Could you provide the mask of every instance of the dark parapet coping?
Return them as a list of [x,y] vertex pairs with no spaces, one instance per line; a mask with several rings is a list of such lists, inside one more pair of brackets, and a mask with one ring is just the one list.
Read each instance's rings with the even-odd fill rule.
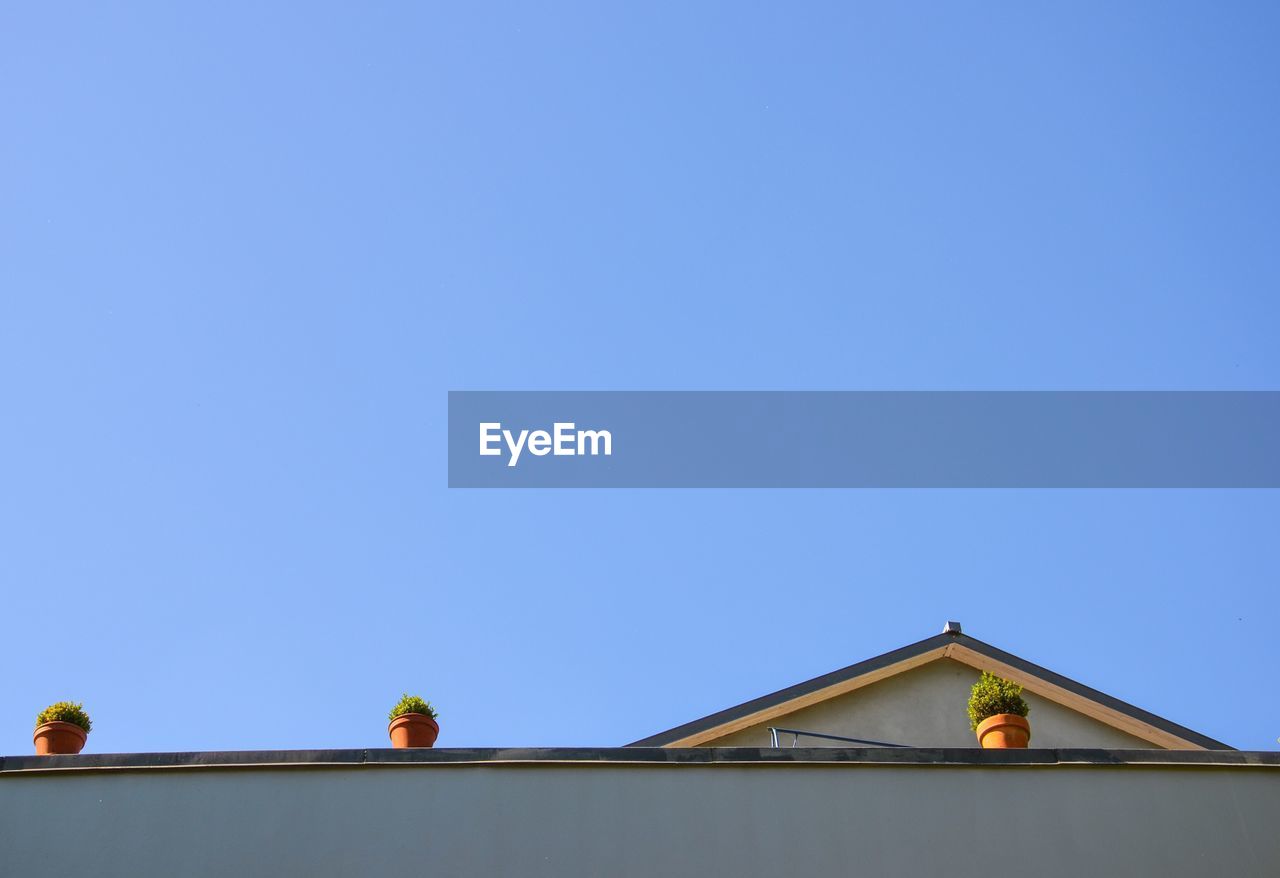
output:
[[356,749],[90,754],[55,756],[24,755],[0,757],[0,777],[82,771],[321,768],[375,768],[490,765],[571,766],[771,766],[802,765],[997,767],[1116,766],[1247,768],[1280,768],[1280,751],[1124,749],[1048,749],[988,750],[973,748],[850,748],[806,747],[784,748],[712,748],[613,747],[609,748],[512,748]]

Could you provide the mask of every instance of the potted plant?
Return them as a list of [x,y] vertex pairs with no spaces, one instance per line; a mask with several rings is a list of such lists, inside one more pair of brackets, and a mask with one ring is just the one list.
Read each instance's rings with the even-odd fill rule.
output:
[[1027,748],[1030,738],[1030,725],[1025,718],[1030,709],[1022,696],[1022,687],[988,672],[983,672],[972,688],[968,706],[968,714],[971,726],[983,748]]
[[404,694],[400,700],[390,711],[388,731],[394,748],[427,748],[432,747],[439,733],[439,727],[436,721],[437,713],[430,703],[419,697]]
[[78,754],[83,747],[92,724],[81,703],[63,701],[50,705],[38,714],[33,739],[37,755]]

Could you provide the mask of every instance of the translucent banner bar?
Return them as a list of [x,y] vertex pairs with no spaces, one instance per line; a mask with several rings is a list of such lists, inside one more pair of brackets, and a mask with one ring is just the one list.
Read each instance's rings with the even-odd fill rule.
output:
[[1280,392],[695,392],[455,391],[449,394],[449,486],[464,488],[1280,488]]

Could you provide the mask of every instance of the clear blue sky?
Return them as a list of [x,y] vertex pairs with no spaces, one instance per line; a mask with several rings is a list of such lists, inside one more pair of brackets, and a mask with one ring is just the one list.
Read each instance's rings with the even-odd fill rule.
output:
[[1278,389],[1280,14],[1274,4],[1079,3],[1032,11],[1026,4],[633,4],[260,4],[8,4],[0,14],[0,563],[0,753],[27,753],[36,710],[61,697],[84,701],[95,721],[91,752],[386,745],[385,712],[404,689],[432,698],[441,712],[441,746],[620,744],[963,623],[968,633],[1239,747],[1275,749],[1280,493],[1264,491],[450,491],[444,486],[447,389]]

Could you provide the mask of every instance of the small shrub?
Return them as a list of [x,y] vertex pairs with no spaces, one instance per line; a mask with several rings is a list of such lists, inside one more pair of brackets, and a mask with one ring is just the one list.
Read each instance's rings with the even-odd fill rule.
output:
[[38,714],[35,724],[37,728],[45,723],[59,721],[75,724],[88,733],[91,729],[92,724],[89,715],[84,711],[82,703],[76,703],[68,701],[62,701],[51,705]]
[[430,703],[417,696],[411,696],[405,693],[400,700],[392,709],[388,716],[389,721],[407,713],[416,713],[425,715],[433,719],[437,717],[437,713]]
[[1013,714],[1024,717],[1028,714],[1029,708],[1022,696],[1022,687],[988,672],[983,672],[972,688],[968,706],[968,714],[972,729],[976,730],[977,726],[987,718],[1000,714]]

